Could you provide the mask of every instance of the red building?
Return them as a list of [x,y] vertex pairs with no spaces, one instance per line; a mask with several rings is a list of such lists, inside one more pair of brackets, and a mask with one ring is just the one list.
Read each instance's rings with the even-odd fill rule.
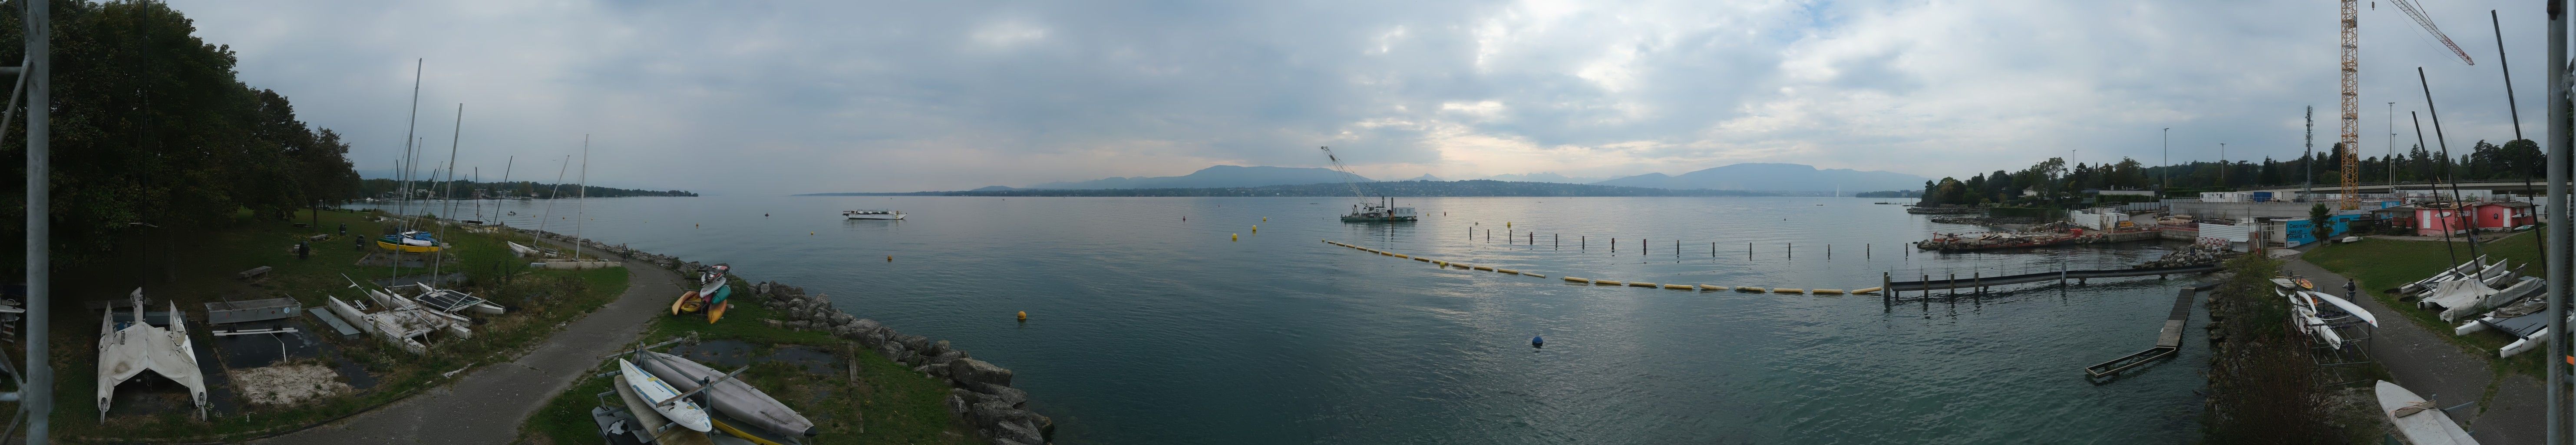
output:
[[2522,202],[2482,202],[2472,204],[2473,213],[2472,222],[2477,228],[2492,230],[2507,230],[2517,227],[2536,224],[2536,217],[2533,204]]
[[2415,204],[2413,226],[2418,236],[2443,236],[2446,232],[2454,235],[2471,228],[2490,230],[2504,230],[2537,223],[2533,204],[2521,202],[2483,202],[2462,204],[2445,202],[2427,202]]

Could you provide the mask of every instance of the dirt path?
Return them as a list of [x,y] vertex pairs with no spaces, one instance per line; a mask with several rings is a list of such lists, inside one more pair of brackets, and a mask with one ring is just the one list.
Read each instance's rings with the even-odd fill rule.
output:
[[636,262],[630,269],[629,287],[617,300],[571,323],[513,362],[480,367],[460,379],[378,409],[300,432],[251,442],[262,444],[504,444],[518,438],[520,424],[554,396],[568,389],[574,380],[598,364],[600,356],[612,353],[632,342],[676,288],[677,277],[669,271]]
[[[2422,327],[2411,317],[2396,316],[2397,310],[2382,305],[2378,299],[2364,296],[2351,300],[2386,320],[2375,332],[2370,352],[2393,376],[2393,382],[2448,406],[2475,401],[2477,405],[2449,413],[2481,443],[2537,443],[2543,439],[2545,412],[2541,382],[2531,376],[2507,373],[2500,385],[2487,357],[2495,352],[2464,349],[2440,337],[2451,335],[2450,327]],[[2310,277],[2318,288],[2340,294],[2347,279],[2301,259],[2293,258],[2283,266],[2288,273]],[[2487,397],[2489,386],[2496,387],[2492,397]]]

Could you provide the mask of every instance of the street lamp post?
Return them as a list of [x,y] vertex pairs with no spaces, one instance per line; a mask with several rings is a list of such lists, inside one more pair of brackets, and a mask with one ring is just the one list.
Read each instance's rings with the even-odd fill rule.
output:
[[2161,179],[2163,183],[2158,192],[2160,200],[2165,189],[2170,189],[2170,171],[2172,167],[2170,163],[2170,128],[2163,128],[2163,153],[2165,166],[2163,170]]

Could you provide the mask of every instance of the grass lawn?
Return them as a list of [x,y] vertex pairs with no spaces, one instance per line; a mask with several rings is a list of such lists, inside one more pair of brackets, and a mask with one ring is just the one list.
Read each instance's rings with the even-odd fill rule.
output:
[[[973,434],[954,422],[943,404],[950,387],[944,380],[928,377],[867,349],[818,331],[797,331],[770,327],[760,320],[780,318],[778,311],[755,304],[749,288],[739,278],[733,279],[735,305],[720,323],[709,324],[699,315],[658,318],[642,340],[653,342],[694,334],[702,340],[738,340],[754,344],[756,357],[782,346],[805,345],[836,351],[841,360],[857,360],[855,377],[846,366],[832,373],[816,374],[786,362],[756,362],[741,378],[816,422],[821,434],[806,442],[810,444],[972,444]],[[542,444],[590,444],[599,440],[588,411],[599,403],[596,395],[610,390],[608,379],[591,377],[614,369],[614,361],[606,361],[531,417],[521,429],[526,441]],[[684,290],[674,288],[670,292],[674,298]]]
[[[2450,242],[2446,252],[2446,242],[2370,239],[2363,242],[2323,246],[2304,255],[2307,261],[2356,280],[2366,293],[2388,307],[2398,308],[2403,317],[2438,334],[2450,333],[2457,325],[2439,320],[2436,311],[2416,310],[2413,302],[2400,301],[2389,291],[2398,286],[2428,277],[2442,270],[2475,258],[2464,241]],[[2542,248],[2534,240],[2538,236],[2525,232],[2482,243],[2481,249],[2491,261],[2504,260],[2525,273],[2542,273]],[[2516,339],[2500,333],[2488,332],[2464,336],[2438,335],[2480,357],[2494,357],[2495,351]],[[2522,372],[2534,377],[2543,377],[2545,365],[2542,354],[2525,353],[2512,358],[2490,361],[2501,372]]]
[[[469,281],[453,286],[512,308],[511,314],[487,318],[470,339],[439,341],[426,356],[409,354],[367,335],[343,340],[336,335],[318,335],[335,348],[318,361],[360,363],[377,382],[372,388],[284,407],[237,404],[239,411],[204,421],[180,410],[150,415],[119,415],[100,422],[94,400],[98,312],[84,309],[84,301],[122,300],[135,286],[144,286],[147,299],[171,301],[197,321],[189,328],[196,342],[210,342],[202,302],[293,297],[310,309],[325,308],[325,297],[361,298],[347,282],[429,272],[418,268],[364,267],[355,264],[363,254],[380,252],[370,240],[384,228],[369,213],[326,211],[317,214],[307,211],[288,221],[254,219],[245,212],[228,225],[185,229],[183,243],[145,233],[113,263],[64,272],[57,277],[51,341],[56,375],[54,427],[64,438],[173,441],[227,441],[334,419],[445,383],[442,374],[468,365],[502,363],[568,321],[613,300],[627,287],[627,270],[617,268],[576,271],[529,270],[507,250],[503,240],[529,241],[506,232],[480,233],[452,229],[441,238],[455,246],[441,272],[464,271]],[[335,236],[314,243],[310,258],[298,259],[289,248],[310,236],[327,233]],[[273,268],[263,280],[241,281],[235,274],[261,265]],[[336,236],[340,224],[348,224],[348,236]],[[353,247],[351,237],[370,241]]]

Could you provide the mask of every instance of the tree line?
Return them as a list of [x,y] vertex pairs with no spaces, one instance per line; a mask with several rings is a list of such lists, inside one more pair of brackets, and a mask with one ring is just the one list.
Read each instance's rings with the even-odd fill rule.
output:
[[[56,264],[75,265],[108,255],[120,235],[141,229],[132,222],[177,229],[230,223],[246,208],[254,218],[283,218],[302,206],[354,197],[359,179],[346,155],[350,146],[339,133],[300,122],[288,97],[276,91],[254,87],[236,79],[237,54],[227,46],[209,43],[194,35],[191,21],[163,3],[141,0],[98,3],[76,0],[52,0],[51,98],[47,104],[19,104],[17,117],[29,106],[50,107],[51,229]],[[0,159],[21,178],[26,176],[24,122],[10,122],[0,136]],[[10,233],[25,233],[25,186],[18,180],[0,187],[0,198],[16,202],[0,220]],[[24,60],[23,24],[13,12],[0,22],[0,60]],[[0,1],[0,10],[18,11],[22,4]],[[23,236],[5,241],[23,253]],[[11,255],[7,263],[22,269],[22,255]]]
[[[2249,187],[2271,187],[2312,184],[2324,193],[2332,193],[2341,186],[2341,143],[2315,153],[2283,160],[2267,156],[2258,160],[2197,161],[2169,166],[2148,166],[2128,157],[2114,163],[2068,165],[2064,158],[2053,157],[2019,170],[1997,170],[1960,179],[1951,176],[1925,183],[1923,204],[1973,205],[2046,203],[2069,199],[2084,190],[2154,190],[2161,186],[2170,195],[2208,191],[2227,191]],[[2446,158],[2440,151],[2417,146],[2393,156],[2371,156],[2354,159],[2361,182],[2416,182],[2432,180],[2539,180],[2546,175],[2543,155],[2534,141],[2520,138],[2497,146],[2481,139],[2464,152]]]
[[[556,197],[582,197],[684,196],[693,197],[699,194],[682,190],[649,190],[616,188],[573,184],[553,184],[528,181],[492,182],[457,181],[452,184],[444,181],[412,180],[413,198],[441,198],[467,199],[476,198],[476,190],[482,190],[485,197],[495,198],[505,196],[545,199]],[[391,179],[364,179],[357,184],[357,197],[384,198],[398,197],[402,182]]]

